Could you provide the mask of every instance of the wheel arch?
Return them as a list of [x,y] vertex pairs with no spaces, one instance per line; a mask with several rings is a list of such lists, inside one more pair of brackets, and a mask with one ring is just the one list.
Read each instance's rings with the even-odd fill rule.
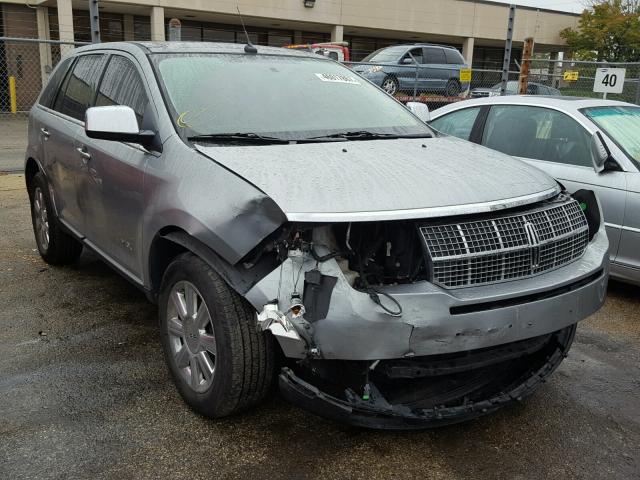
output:
[[28,192],[29,190],[30,192],[33,180],[36,174],[43,171],[40,165],[35,158],[29,157],[25,163],[25,181]]
[[242,296],[268,272],[263,268],[246,269],[240,264],[232,264],[227,261],[210,247],[183,229],[177,226],[166,226],[156,233],[149,249],[148,267],[151,297],[153,301],[158,298],[164,274],[167,268],[176,257],[187,252],[194,254],[208,264],[234,290]]

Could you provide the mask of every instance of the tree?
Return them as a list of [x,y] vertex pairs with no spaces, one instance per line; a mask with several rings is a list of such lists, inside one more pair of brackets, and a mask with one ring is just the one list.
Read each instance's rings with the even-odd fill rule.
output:
[[560,34],[576,58],[582,59],[615,62],[623,62],[640,61],[640,0],[608,0],[595,2],[588,8],[583,11],[577,28],[565,28]]

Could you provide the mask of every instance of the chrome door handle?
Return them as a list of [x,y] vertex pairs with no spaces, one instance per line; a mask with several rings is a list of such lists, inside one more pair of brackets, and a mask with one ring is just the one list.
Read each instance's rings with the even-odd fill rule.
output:
[[76,151],[79,153],[82,158],[82,162],[86,165],[91,157],[91,156],[85,149],[85,147],[76,147]]
[[47,139],[50,137],[50,133],[45,127],[41,127],[40,130],[43,136]]

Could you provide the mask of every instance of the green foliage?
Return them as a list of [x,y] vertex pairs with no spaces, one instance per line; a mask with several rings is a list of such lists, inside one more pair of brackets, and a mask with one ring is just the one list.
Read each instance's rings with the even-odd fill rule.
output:
[[576,59],[593,60],[615,62],[625,62],[640,61],[640,2],[632,0],[609,0],[596,2],[582,13],[578,27],[564,29],[560,34],[565,40]]

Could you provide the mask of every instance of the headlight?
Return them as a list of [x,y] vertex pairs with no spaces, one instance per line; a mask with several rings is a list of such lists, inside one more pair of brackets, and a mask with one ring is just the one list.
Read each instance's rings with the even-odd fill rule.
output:
[[368,69],[365,73],[375,73],[381,71],[383,67],[381,66],[372,66],[372,67]]

